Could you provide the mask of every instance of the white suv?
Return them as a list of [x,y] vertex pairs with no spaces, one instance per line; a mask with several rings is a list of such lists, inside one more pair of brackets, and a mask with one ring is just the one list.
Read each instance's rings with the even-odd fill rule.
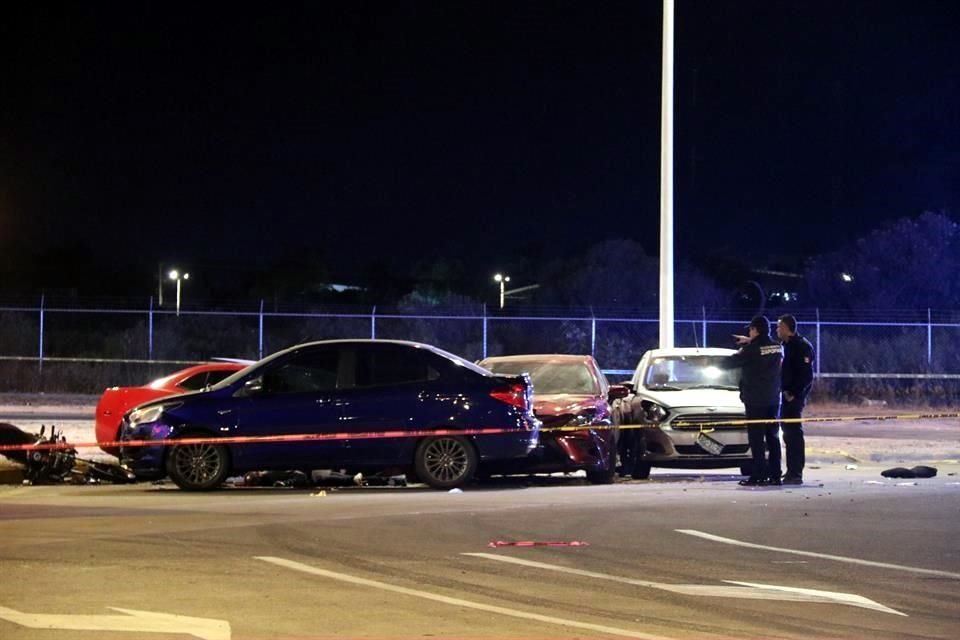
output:
[[745,425],[720,425],[713,427],[710,423],[744,419],[745,411],[739,396],[739,369],[720,369],[716,361],[736,352],[730,349],[712,348],[673,348],[650,350],[643,355],[630,382],[625,384],[631,393],[613,406],[621,425],[643,425],[637,429],[622,429],[620,435],[621,474],[641,479],[649,477],[651,467],[712,468],[739,467],[741,473],[749,473],[751,459]]

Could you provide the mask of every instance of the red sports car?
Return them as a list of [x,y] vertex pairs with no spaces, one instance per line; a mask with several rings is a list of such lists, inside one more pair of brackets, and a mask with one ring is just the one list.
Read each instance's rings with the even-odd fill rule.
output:
[[108,442],[116,442],[119,438],[119,428],[122,417],[129,410],[147,401],[167,396],[203,389],[220,381],[247,366],[252,362],[234,361],[226,361],[197,365],[178,371],[140,387],[111,387],[106,389],[102,395],[95,410],[96,427],[95,428],[96,438],[102,450],[112,455],[119,455],[119,447],[103,446]]
[[[627,394],[627,389],[619,385],[610,385],[592,355],[550,355],[493,356],[478,363],[497,374],[528,373],[533,381],[534,412],[546,431],[541,432],[540,445],[527,459],[514,463],[516,468],[504,469],[506,473],[531,473],[585,470],[590,483],[612,483],[614,479],[617,451],[617,425],[613,421],[610,402]],[[548,431],[553,427],[584,427],[569,431]]]

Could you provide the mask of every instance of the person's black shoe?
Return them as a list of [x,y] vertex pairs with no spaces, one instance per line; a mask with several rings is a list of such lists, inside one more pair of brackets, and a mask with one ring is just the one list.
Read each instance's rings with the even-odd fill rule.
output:
[[758,478],[751,477],[739,481],[739,486],[759,486],[762,484],[762,480]]
[[776,477],[777,478],[769,478],[761,480],[760,483],[761,486],[781,486],[782,482],[780,478]]
[[801,476],[789,475],[789,474],[782,477],[782,485],[802,485],[803,481]]

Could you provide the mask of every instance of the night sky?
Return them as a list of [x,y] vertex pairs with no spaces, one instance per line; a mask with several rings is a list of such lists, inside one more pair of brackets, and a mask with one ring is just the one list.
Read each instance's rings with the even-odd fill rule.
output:
[[[31,270],[65,246],[85,246],[115,267],[153,277],[158,262],[267,267],[278,259],[310,255],[343,281],[376,263],[401,272],[419,261],[458,256],[480,275],[524,257],[570,255],[603,238],[630,238],[656,253],[658,225],[661,2],[630,2],[282,2],[251,7],[237,3],[20,3],[6,8],[0,30],[0,264],[29,284]],[[833,249],[882,222],[931,210],[960,211],[960,12],[953,2],[802,2],[677,0],[676,253],[681,260],[719,253],[799,257]]]

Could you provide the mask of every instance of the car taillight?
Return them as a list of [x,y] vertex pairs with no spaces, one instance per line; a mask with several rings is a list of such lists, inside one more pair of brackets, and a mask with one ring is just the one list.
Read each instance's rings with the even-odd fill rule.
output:
[[528,408],[526,388],[522,383],[516,383],[507,387],[495,389],[490,392],[490,396],[500,401],[524,410]]

